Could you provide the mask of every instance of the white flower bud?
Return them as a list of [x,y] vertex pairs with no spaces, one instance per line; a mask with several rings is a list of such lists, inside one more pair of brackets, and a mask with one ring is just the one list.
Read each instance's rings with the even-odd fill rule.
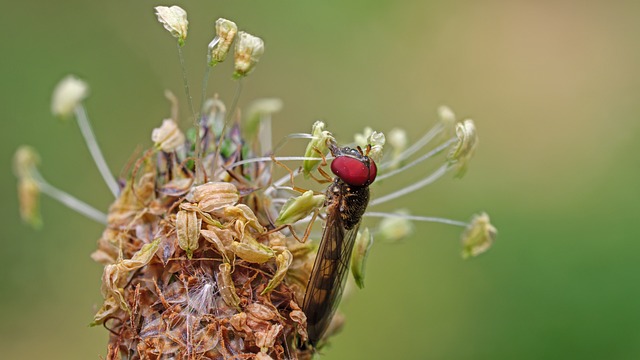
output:
[[394,148],[394,152],[397,151],[402,152],[406,147],[408,141],[406,131],[402,129],[398,128],[393,128],[389,133],[387,138],[390,145]]
[[88,95],[89,88],[85,82],[72,75],[68,75],[57,84],[54,90],[52,98],[51,109],[52,113],[56,116],[67,118],[72,115],[75,109]]
[[444,126],[448,128],[452,128],[455,126],[456,122],[456,118],[455,113],[447,106],[443,105],[437,108],[438,116],[440,121]]
[[397,128],[393,128],[388,134],[387,138],[389,143],[392,147],[392,154],[390,164],[390,168],[396,168],[400,164],[401,158],[403,153],[407,147],[408,140],[406,132],[404,129]]

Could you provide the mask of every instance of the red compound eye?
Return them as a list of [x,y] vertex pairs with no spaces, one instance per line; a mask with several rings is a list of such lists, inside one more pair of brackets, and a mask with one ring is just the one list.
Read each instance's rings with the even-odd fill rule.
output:
[[377,174],[377,168],[375,162],[369,158],[367,167],[367,162],[350,156],[338,156],[332,161],[331,166],[332,172],[346,183],[353,186],[365,186],[370,184],[374,181]]

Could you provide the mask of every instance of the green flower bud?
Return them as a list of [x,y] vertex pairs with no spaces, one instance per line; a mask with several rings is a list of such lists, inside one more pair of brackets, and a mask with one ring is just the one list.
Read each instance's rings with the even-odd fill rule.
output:
[[303,219],[324,205],[326,196],[323,194],[314,195],[314,191],[310,190],[297,197],[288,199],[286,203],[283,206],[278,217],[275,222],[275,226],[288,225],[293,224],[302,219]]
[[[325,130],[325,123],[321,121],[316,121],[312,127],[312,140],[309,142],[305,151],[305,157],[313,157],[317,158],[327,153],[329,142],[335,142],[335,140],[330,132]],[[306,177],[320,164],[321,160],[304,160],[303,165],[303,171]]]

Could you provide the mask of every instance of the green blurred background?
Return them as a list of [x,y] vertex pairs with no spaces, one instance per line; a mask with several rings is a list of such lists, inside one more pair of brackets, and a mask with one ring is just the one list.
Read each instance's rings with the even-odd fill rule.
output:
[[[464,262],[459,255],[459,228],[435,224],[417,224],[415,235],[398,244],[377,243],[369,259],[366,288],[345,300],[346,328],[323,353],[325,359],[640,359],[639,217],[640,85],[640,3],[636,1],[347,1],[206,1],[177,2],[189,12],[190,32],[185,52],[194,93],[199,93],[206,44],[213,35],[213,21],[220,16],[235,20],[241,28],[265,38],[266,54],[247,82],[239,104],[243,107],[257,97],[280,97],[286,106],[274,119],[274,137],[308,130],[315,119],[324,118],[338,138],[347,141],[366,125],[385,131],[403,125],[414,140],[434,122],[437,105],[449,104],[458,115],[473,117],[479,129],[482,143],[467,175],[461,180],[448,178],[413,195],[387,204],[386,210],[403,207],[417,214],[467,220],[473,212],[488,211],[500,232],[494,248],[479,258]],[[20,223],[11,164],[12,153],[20,144],[32,144],[42,155],[41,171],[49,181],[105,211],[112,198],[95,168],[74,124],[59,122],[49,114],[51,88],[65,75],[73,72],[89,82],[92,94],[86,104],[100,143],[113,171],[118,172],[138,145],[150,146],[150,132],[170,111],[162,92],[169,88],[184,99],[174,41],[156,21],[151,7],[163,4],[147,1],[28,1],[4,3],[0,18],[4,33],[0,69],[1,132],[2,249],[0,253],[0,344],[4,359],[96,359],[106,353],[107,330],[87,327],[100,300],[101,267],[89,258],[103,227],[46,198],[41,202],[45,226],[37,232]],[[214,71],[209,87],[229,103],[235,89],[227,62]],[[423,177],[425,170],[413,169],[410,174],[375,190],[383,194]]]

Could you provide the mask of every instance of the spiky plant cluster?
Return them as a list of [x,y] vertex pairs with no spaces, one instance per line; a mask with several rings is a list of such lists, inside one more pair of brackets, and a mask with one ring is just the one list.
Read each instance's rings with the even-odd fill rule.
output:
[[[297,175],[329,177],[320,167],[332,157],[327,153],[328,145],[337,142],[321,121],[314,124],[310,134],[296,133],[286,139],[310,139],[304,156],[282,157],[271,145],[270,116],[282,106],[276,99],[257,101],[245,113],[243,127],[235,111],[238,93],[229,110],[216,96],[205,102],[206,84],[203,89],[201,112],[194,112],[185,75],[185,89],[195,126],[185,135],[178,126],[177,100],[170,92],[166,95],[173,105],[171,114],[151,135],[153,146],[136,157],[121,179],[114,180],[98,147],[82,102],[88,94],[88,85],[73,76],[63,79],[54,92],[52,110],[57,117],[75,117],[101,174],[116,198],[106,215],[46,182],[37,169],[39,158],[31,148],[22,147],[14,158],[23,220],[39,226],[38,197],[42,192],[87,216],[107,225],[91,258],[104,265],[101,290],[105,300],[92,322],[110,330],[107,359],[285,359],[310,358],[315,350],[307,342],[307,317],[301,308],[316,253],[318,237],[316,222],[322,223],[325,192],[297,188],[294,183]],[[445,154],[436,170],[416,182],[369,202],[370,208],[413,192],[452,172],[461,177],[477,145],[477,134],[473,120],[458,121],[449,108],[441,107],[437,124],[411,146],[404,131],[396,128],[385,135],[368,129],[356,136],[352,147],[361,146],[378,163],[379,181],[401,173],[439,155]],[[475,256],[487,250],[497,234],[486,213],[475,217],[470,223],[432,217],[414,216],[405,211],[387,213],[367,211],[363,216],[384,218],[376,229],[363,228],[356,241],[350,263],[357,286],[363,287],[365,265],[374,237],[392,241],[408,236],[413,229],[412,221],[431,221],[466,227],[462,237],[463,257]],[[207,63],[211,68],[223,61],[235,41],[233,77],[240,81],[252,71],[265,49],[261,39],[238,30],[234,22],[220,18],[215,24],[217,35],[209,45]],[[185,10],[176,6],[155,8],[159,20],[176,39],[184,74],[181,48],[186,42],[188,24]],[[325,340],[339,329],[343,318],[336,315],[324,335]],[[283,178],[273,179],[275,163],[290,171]],[[290,170],[284,164],[287,160],[302,162],[298,169]],[[381,152],[386,142],[392,151]],[[427,152],[420,156],[414,155],[426,148]]]

